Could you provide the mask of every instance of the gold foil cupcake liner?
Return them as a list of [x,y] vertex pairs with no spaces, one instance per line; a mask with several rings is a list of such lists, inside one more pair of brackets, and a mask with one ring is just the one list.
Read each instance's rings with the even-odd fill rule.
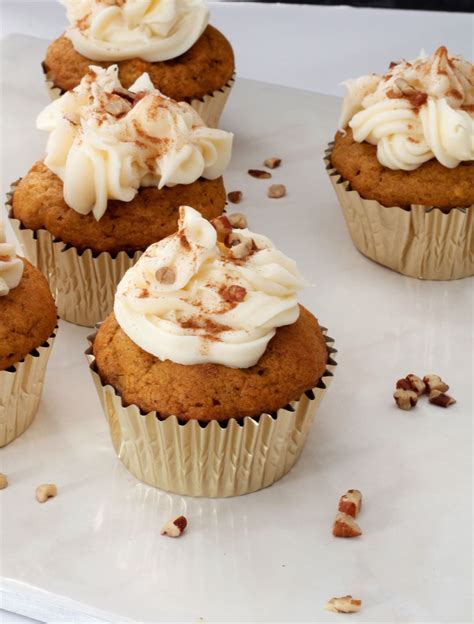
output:
[[[204,122],[208,127],[217,128],[219,124],[220,118],[235,81],[235,74],[224,87],[210,94],[204,96],[200,99],[195,99],[190,102],[191,106],[196,110]],[[61,89],[56,87],[46,71],[43,63],[43,70],[46,88],[52,102],[62,96],[65,92]]]
[[332,379],[336,367],[334,341],[326,335],[327,330],[322,328],[328,348],[328,360],[327,367],[317,386],[274,414],[265,413],[256,418],[231,419],[224,424],[214,421],[204,424],[194,420],[181,424],[175,415],[161,420],[155,411],[143,415],[136,405],[124,406],[120,397],[112,386],[103,384],[97,370],[91,347],[96,334],[89,337],[90,347],[86,352],[89,367],[109,425],[113,446],[120,460],[135,477],[148,484],[180,495],[215,497],[226,497],[247,494],[269,486],[287,474],[297,461],[304,447],[318,407]]
[[112,311],[116,288],[124,274],[138,259],[143,252],[137,251],[132,257],[123,251],[114,256],[105,251],[95,256],[89,248],[80,254],[77,249],[55,238],[46,229],[32,230],[24,227],[19,220],[14,218],[12,211],[12,196],[18,183],[11,185],[11,191],[7,196],[7,208],[10,222],[22,246],[25,255],[46,277],[55,300],[59,317],[69,322],[88,327],[92,327],[103,319]]
[[330,158],[333,143],[329,143],[324,159],[328,174],[341,206],[353,243],[361,253],[378,263],[407,276],[430,280],[452,280],[472,276],[474,272],[474,206],[463,208],[453,208],[446,214],[440,209],[428,206],[413,204],[408,208],[394,207],[386,207],[376,201],[362,198],[358,192],[351,189],[350,184],[331,165]]
[[0,447],[7,445],[27,430],[34,420],[41,397],[46,368],[56,334],[57,328],[44,344],[30,352],[24,359],[5,370],[0,371]]

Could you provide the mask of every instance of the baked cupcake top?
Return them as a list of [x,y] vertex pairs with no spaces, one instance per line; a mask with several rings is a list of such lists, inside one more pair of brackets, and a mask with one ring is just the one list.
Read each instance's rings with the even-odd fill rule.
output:
[[414,170],[422,164],[434,158],[447,168],[456,168],[460,162],[474,160],[474,72],[473,65],[459,56],[449,56],[446,47],[439,47],[431,57],[423,55],[413,61],[403,61],[391,64],[388,72],[384,75],[373,74],[344,82],[347,90],[339,123],[341,130],[348,126],[352,129],[354,140],[358,142],[367,142],[377,146],[377,158],[382,165],[393,170]]
[[119,61],[135,58],[139,58],[149,62],[157,62],[176,58],[191,48],[205,30],[208,22],[208,8],[205,0],[59,0],[66,8],[70,26],[65,33],[78,53],[94,61]]
[[8,295],[10,291],[18,286],[23,274],[23,261],[16,256],[15,246],[7,242],[5,233],[4,224],[0,217],[0,297]]
[[228,166],[231,155],[233,135],[225,131],[206,127],[198,114],[189,104],[172,100],[155,89],[147,74],[143,74],[128,91],[121,86],[116,64],[106,69],[92,66],[80,85],[46,107],[38,117],[37,127],[51,133],[47,145],[46,166],[62,180],[65,203],[80,214],[93,213],[98,221],[107,209],[108,200],[132,201],[140,187],[190,184],[202,177],[212,180],[219,178]]
[[295,263],[276,248],[268,238],[253,233],[246,229],[234,230],[225,216],[210,223],[191,207],[180,207],[179,232],[149,247],[134,266],[129,269],[118,286],[114,309],[115,316],[121,328],[134,343],[157,358],[187,365],[213,363],[236,368],[248,368],[257,363],[279,327],[295,323],[300,315],[296,292],[305,285]]

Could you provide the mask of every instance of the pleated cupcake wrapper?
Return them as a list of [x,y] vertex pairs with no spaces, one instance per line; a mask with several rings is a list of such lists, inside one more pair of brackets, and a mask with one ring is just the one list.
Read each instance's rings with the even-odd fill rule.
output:
[[7,445],[22,434],[33,423],[41,397],[47,364],[56,334],[56,328],[46,343],[29,353],[23,360],[6,370],[0,371],[0,447]]
[[331,166],[330,159],[333,144],[330,143],[325,153],[325,163],[328,174],[342,208],[349,231],[354,244],[360,252],[378,263],[405,275],[428,280],[452,280],[474,275],[474,206],[463,208],[454,208],[444,214],[440,209],[422,205],[413,204],[407,209],[399,207],[385,207],[376,201],[362,198],[358,192],[351,189],[350,184]]
[[205,425],[193,420],[181,424],[175,415],[161,420],[155,411],[143,415],[135,404],[125,408],[119,395],[111,385],[104,385],[97,371],[92,346],[96,334],[89,337],[91,347],[86,351],[91,373],[109,425],[113,446],[120,460],[135,477],[150,485],[182,495],[213,497],[226,497],[247,494],[269,486],[285,475],[294,466],[304,447],[318,407],[331,381],[336,367],[334,341],[326,336],[327,330],[323,328],[328,349],[328,362],[326,370],[316,387],[273,415],[265,413],[256,418],[231,419],[223,424],[213,420]]
[[[190,102],[191,106],[197,111],[206,125],[213,128],[218,127],[221,116],[230,93],[235,82],[235,74],[224,87],[210,94],[204,96],[200,99],[195,99]],[[48,74],[44,69],[44,64],[43,69],[45,80],[46,88],[50,97],[54,101],[64,94],[63,90],[55,86]]]
[[118,284],[126,271],[135,264],[143,252],[137,251],[132,257],[123,251],[112,257],[107,251],[95,256],[90,249],[80,253],[74,248],[55,238],[45,229],[33,230],[24,227],[19,220],[14,218],[12,212],[12,195],[18,183],[14,183],[7,197],[7,208],[12,226],[24,250],[24,255],[47,277],[49,285],[55,299],[59,317],[64,320],[83,326],[90,327],[101,321],[112,311],[115,293]]

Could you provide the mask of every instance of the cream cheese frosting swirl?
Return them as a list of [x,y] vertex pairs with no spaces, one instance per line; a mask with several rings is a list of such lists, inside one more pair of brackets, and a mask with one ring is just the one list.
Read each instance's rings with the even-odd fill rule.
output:
[[15,246],[7,242],[3,222],[0,217],[0,296],[7,296],[11,290],[17,287],[21,280],[23,273],[24,265],[21,259],[17,258],[15,248]]
[[[182,364],[218,363],[229,367],[245,368],[255,365],[263,354],[277,327],[294,323],[299,315],[297,293],[305,284],[297,269],[295,262],[280,252],[268,238],[252,233],[248,229],[232,230],[231,236],[238,245],[229,247],[218,241],[216,229],[192,207],[181,207],[178,233],[150,246],[133,267],[129,269],[118,286],[114,308],[117,321],[129,338],[144,350],[162,360],[169,360]],[[247,246],[247,254],[235,253],[238,246]]]
[[460,162],[474,160],[474,69],[472,64],[458,56],[449,56],[445,47],[439,47],[431,57],[422,56],[414,61],[404,61],[392,64],[387,74],[366,76],[346,82],[347,94],[344,100],[339,126],[342,130],[348,125],[352,128],[354,140],[358,142],[366,141],[377,146],[377,158],[382,165],[392,169],[412,170],[435,157],[444,167],[455,168]]
[[92,211],[97,221],[106,212],[108,200],[113,199],[128,202],[134,198],[140,187],[153,186],[161,188],[178,184],[191,184],[199,178],[216,179],[223,174],[230,161],[233,135],[222,130],[207,127],[194,109],[187,103],[173,101],[154,88],[147,74],[143,74],[128,91],[123,89],[118,78],[118,67],[114,65],[106,69],[92,66],[80,85],[46,107],[37,119],[37,128],[50,132],[44,164],[64,182],[63,194],[67,204],[82,215]]
[[66,8],[70,25],[66,33],[76,51],[87,58],[96,61],[109,61],[116,62],[128,59],[139,58],[149,62],[158,62],[176,58],[189,50],[199,38],[207,26],[209,12],[205,0],[59,0]]

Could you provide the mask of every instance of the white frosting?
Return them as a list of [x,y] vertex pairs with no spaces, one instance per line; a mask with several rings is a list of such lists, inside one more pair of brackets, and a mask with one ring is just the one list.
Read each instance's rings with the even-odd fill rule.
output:
[[16,256],[15,246],[7,242],[3,222],[0,217],[0,296],[7,296],[11,290],[17,287],[21,280],[24,268],[23,261]]
[[[232,230],[244,243],[249,242],[253,249],[249,255],[239,260],[233,259],[232,248],[218,242],[215,228],[191,207],[180,207],[179,229],[177,233],[149,247],[134,266],[129,269],[118,286],[114,309],[117,320],[124,332],[142,349],[163,360],[168,359],[181,364],[217,363],[230,367],[246,368],[256,364],[263,354],[277,327],[294,323],[300,315],[296,292],[305,285],[297,269],[295,262],[276,249],[271,240],[246,230]],[[238,301],[228,301],[232,286],[240,289]]]
[[196,111],[188,103],[172,101],[154,88],[147,74],[143,74],[127,92],[119,82],[117,65],[105,69],[91,66],[89,74],[84,77],[79,86],[47,106],[39,116],[37,122],[38,128],[50,132],[45,163],[64,182],[64,199],[69,206],[81,214],[92,212],[98,221],[104,213],[109,199],[130,202],[142,186],[155,186],[161,188],[178,184],[190,184],[199,178],[216,179],[223,174],[230,161],[233,135],[225,131],[206,127]]
[[76,51],[87,58],[96,61],[107,61],[118,62],[126,59],[139,58],[149,62],[158,62],[175,58],[186,52],[199,38],[207,26],[209,12],[205,0],[59,0],[67,9],[67,14],[71,25],[66,32]]
[[459,57],[449,57],[446,48],[441,47],[430,57],[423,56],[411,62],[404,61],[394,65],[385,76],[370,75],[346,82],[347,94],[344,100],[339,126],[342,130],[347,124],[352,128],[354,139],[358,142],[366,141],[377,146],[377,156],[380,163],[391,169],[413,170],[434,157],[445,167],[455,168],[460,162],[474,160],[474,122],[472,110],[474,103],[474,72],[472,64]]

